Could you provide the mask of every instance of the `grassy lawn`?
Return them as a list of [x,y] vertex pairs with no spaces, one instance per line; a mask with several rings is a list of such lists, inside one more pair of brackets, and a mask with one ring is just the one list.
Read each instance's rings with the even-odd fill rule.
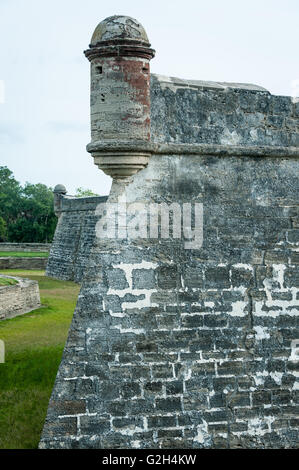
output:
[[60,361],[79,291],[79,286],[73,282],[53,280],[44,276],[44,271],[32,270],[2,270],[2,274],[14,275],[39,281],[42,307],[34,311],[18,317],[0,322],[0,339],[5,342],[5,363],[0,365],[0,449],[28,449],[37,447],[46,415],[48,403]]
[[46,252],[18,252],[0,251],[0,257],[48,257],[50,253]]
[[17,284],[18,281],[14,279],[4,278],[0,277],[0,287],[2,286],[6,286],[13,285]]

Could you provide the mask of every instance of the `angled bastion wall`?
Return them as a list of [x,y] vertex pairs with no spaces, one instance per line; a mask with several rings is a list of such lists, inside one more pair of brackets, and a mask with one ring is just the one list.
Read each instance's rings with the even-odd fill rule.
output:
[[95,211],[98,204],[102,202],[106,201],[107,197],[92,197],[78,198],[66,196],[61,196],[57,210],[58,222],[51,248],[46,270],[46,275],[55,278],[65,280],[72,280],[79,283],[82,280],[84,271],[88,265],[89,255],[95,236],[95,228],[96,220]]

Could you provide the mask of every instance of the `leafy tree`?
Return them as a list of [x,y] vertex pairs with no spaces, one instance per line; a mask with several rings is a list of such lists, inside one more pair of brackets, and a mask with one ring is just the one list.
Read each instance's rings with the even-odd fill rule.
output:
[[95,193],[91,190],[89,189],[85,189],[80,187],[76,189],[76,192],[75,196],[78,197],[84,197],[95,196],[99,196],[99,195]]
[[7,233],[7,229],[5,220],[0,216],[0,242],[4,242],[6,239]]
[[[34,184],[26,183],[24,188],[15,179],[11,171],[6,167],[0,167],[0,240],[6,239],[12,242],[48,242],[52,241],[57,221],[53,207],[53,194],[52,189],[43,184]],[[5,222],[1,224],[1,219]]]
[[20,183],[13,178],[13,173],[6,167],[0,167],[0,216],[5,220],[7,224],[16,218],[20,210],[22,194],[22,189]]

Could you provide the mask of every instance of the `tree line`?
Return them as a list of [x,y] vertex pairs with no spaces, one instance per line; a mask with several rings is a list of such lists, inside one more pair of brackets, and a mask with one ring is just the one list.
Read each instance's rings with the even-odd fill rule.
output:
[[[48,243],[52,242],[57,222],[57,218],[54,213],[53,200],[53,189],[41,183],[35,184],[26,183],[23,187],[14,177],[13,172],[5,166],[0,166],[0,242],[9,242]],[[80,187],[76,191],[75,197],[99,196],[91,190]]]
[[43,184],[33,184],[27,183],[23,186],[15,179],[12,172],[6,166],[0,166],[0,241],[17,242],[33,242],[44,243],[51,242],[53,238],[57,222],[53,207],[53,194],[52,189]]

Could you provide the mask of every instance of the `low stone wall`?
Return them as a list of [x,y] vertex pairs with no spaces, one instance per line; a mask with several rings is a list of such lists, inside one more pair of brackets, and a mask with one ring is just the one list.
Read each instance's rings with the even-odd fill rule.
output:
[[2,242],[4,243],[0,243],[0,251],[6,251],[11,252],[9,251],[20,252],[49,252],[50,250],[51,244],[49,243],[8,243]]
[[23,257],[25,258],[19,257],[0,257],[0,269],[24,269],[28,270],[39,269],[44,270],[46,267],[48,259],[44,257]]
[[[14,277],[12,278],[18,280],[18,284],[7,286],[0,286],[0,320],[3,320],[27,313],[41,306],[38,282],[32,280]],[[1,275],[1,277],[9,277],[5,276]]]

